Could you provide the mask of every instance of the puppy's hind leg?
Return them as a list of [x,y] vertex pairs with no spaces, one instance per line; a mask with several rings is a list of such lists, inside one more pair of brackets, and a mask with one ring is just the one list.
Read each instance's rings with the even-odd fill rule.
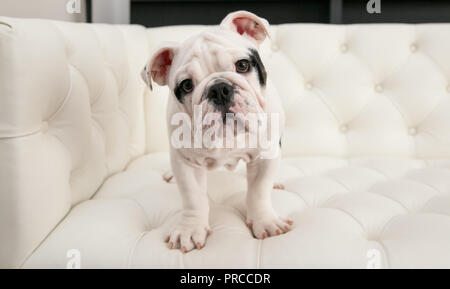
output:
[[172,184],[176,183],[174,176],[171,170],[168,170],[164,172],[162,176],[163,180],[168,183],[172,183]]
[[273,186],[273,189],[283,190],[285,189],[284,185],[280,182],[275,182]]

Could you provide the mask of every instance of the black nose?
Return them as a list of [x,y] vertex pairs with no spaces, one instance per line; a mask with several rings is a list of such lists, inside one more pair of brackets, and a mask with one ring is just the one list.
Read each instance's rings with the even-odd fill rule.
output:
[[211,85],[207,94],[207,99],[213,103],[216,107],[220,109],[224,109],[229,108],[233,100],[233,94],[234,94],[232,85],[231,85],[226,82],[222,81],[214,83],[212,86]]

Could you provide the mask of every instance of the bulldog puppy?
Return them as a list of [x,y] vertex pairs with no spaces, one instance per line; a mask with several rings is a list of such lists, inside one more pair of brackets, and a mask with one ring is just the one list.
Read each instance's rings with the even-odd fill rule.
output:
[[[185,252],[203,247],[210,232],[209,217],[209,207],[206,182],[207,170],[223,166],[232,170],[241,159],[247,163],[247,175],[248,189],[246,198],[247,210],[247,224],[252,230],[255,237],[260,239],[281,234],[290,230],[291,220],[280,218],[271,206],[271,193],[280,158],[280,138],[284,124],[284,115],[279,97],[269,78],[258,52],[258,47],[269,35],[269,23],[265,20],[245,10],[228,14],[218,27],[203,32],[188,39],[181,43],[164,43],[152,56],[142,72],[142,76],[150,88],[152,80],[161,86],[168,85],[170,90],[167,111],[167,125],[169,129],[171,168],[182,197],[183,209],[179,222],[165,240],[170,248],[178,248]],[[234,140],[229,146],[218,146],[233,137],[244,136],[249,137],[259,133],[254,126],[247,123],[249,119],[261,125],[271,140],[268,145],[238,146]],[[206,145],[204,140],[191,142],[191,146],[177,143],[180,130],[176,125],[186,114],[191,120],[200,118],[200,122],[194,120],[192,125],[187,127],[188,133],[185,140],[191,141],[200,134],[213,131],[214,146]],[[210,118],[210,113],[220,116],[209,122],[201,121]],[[275,123],[268,120],[278,119]]]

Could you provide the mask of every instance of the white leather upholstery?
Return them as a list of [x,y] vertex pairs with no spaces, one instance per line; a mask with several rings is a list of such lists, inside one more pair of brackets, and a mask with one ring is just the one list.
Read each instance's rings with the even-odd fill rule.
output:
[[243,164],[233,173],[222,170],[211,172],[208,187],[211,204],[211,224],[213,231],[204,249],[186,254],[168,249],[162,240],[169,227],[177,219],[181,205],[176,185],[164,183],[160,175],[168,168],[167,141],[164,117],[167,89],[158,87],[150,93],[139,77],[139,72],[153,47],[163,40],[180,40],[204,28],[196,26],[147,29],[137,26],[111,26],[0,18],[0,40],[0,267],[66,267],[68,249],[81,250],[81,267],[166,267],[170,268],[219,267],[281,268],[290,267],[366,267],[371,264],[374,250],[379,253],[379,265],[383,267],[450,267],[450,88],[450,25],[362,25],[340,26],[308,24],[273,25],[272,41],[263,43],[263,59],[269,74],[280,92],[286,113],[287,125],[282,141],[284,157],[278,178],[285,186],[285,190],[273,190],[273,204],[279,213],[294,220],[293,230],[286,234],[261,241],[254,239],[244,222],[245,171]]
[[0,173],[1,195],[0,226],[1,230],[0,263],[4,266],[20,266],[30,254],[67,213],[71,206],[90,198],[106,177],[123,169],[129,161],[145,152],[144,92],[145,86],[139,75],[142,65],[142,59],[148,57],[148,46],[145,29],[137,26],[77,25],[71,23],[5,18],[0,18],[0,50]]

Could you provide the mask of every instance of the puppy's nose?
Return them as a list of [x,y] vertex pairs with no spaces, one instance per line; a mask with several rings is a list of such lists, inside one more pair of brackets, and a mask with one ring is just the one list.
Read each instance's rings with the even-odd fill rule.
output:
[[230,105],[233,99],[233,87],[229,83],[222,81],[218,82],[217,82],[210,87],[207,96],[208,99],[213,102],[216,106],[224,108],[228,108]]

